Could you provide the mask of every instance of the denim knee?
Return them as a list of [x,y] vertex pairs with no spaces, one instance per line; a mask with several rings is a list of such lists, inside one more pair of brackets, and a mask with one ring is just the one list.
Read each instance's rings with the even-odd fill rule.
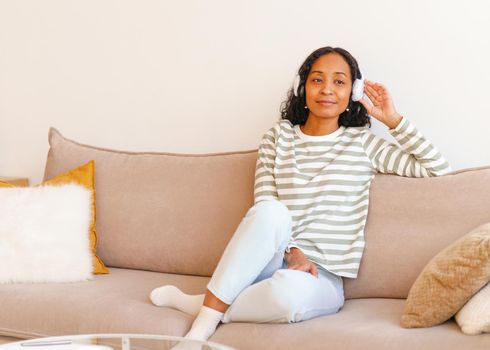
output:
[[263,220],[269,224],[276,228],[276,242],[278,245],[285,244],[289,241],[291,235],[292,217],[289,210],[285,204],[277,200],[267,200],[259,202],[252,207],[247,214],[247,216],[254,214],[258,220]]
[[298,322],[322,315],[336,313],[342,306],[344,301],[342,296],[332,290],[325,290],[322,292],[323,298],[328,298],[328,302],[317,303],[311,301],[318,298],[318,291],[314,289],[319,287],[316,284],[317,278],[309,273],[297,270],[282,269],[275,272],[270,281],[272,285],[270,289],[270,302],[275,304],[281,317],[275,322]]
[[287,206],[283,203],[277,200],[265,200],[257,203],[252,207],[250,209],[247,215],[254,213],[265,216],[269,220],[275,220],[279,223],[291,224],[292,218],[289,210]]

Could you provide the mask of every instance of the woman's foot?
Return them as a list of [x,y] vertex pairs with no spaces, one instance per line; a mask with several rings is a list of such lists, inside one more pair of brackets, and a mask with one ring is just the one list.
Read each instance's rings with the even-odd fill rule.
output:
[[184,336],[187,338],[201,340],[206,340],[214,333],[224,314],[212,308],[206,306],[202,306],[197,316],[192,325],[190,331]]
[[[213,309],[203,305],[192,325],[190,331],[184,337],[193,340],[197,340],[206,341],[215,331],[223,316],[223,313]],[[171,349],[173,350],[198,350],[202,349],[202,344],[195,342],[190,341],[188,342],[181,342]]]
[[200,310],[204,300],[204,294],[194,295],[189,295],[184,293],[179,289],[172,285],[167,285],[162,287],[156,288],[151,292],[150,297],[153,304],[157,306],[164,306],[176,309],[184,312],[193,316],[197,316]]

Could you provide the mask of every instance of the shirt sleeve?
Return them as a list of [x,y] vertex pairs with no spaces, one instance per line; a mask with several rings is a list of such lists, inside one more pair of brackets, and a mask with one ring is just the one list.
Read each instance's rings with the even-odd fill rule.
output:
[[368,130],[362,137],[362,142],[364,150],[374,166],[380,173],[389,173],[407,177],[431,177],[444,175],[452,171],[448,163],[434,145],[422,135],[410,121],[403,116],[402,119],[396,128],[389,130],[389,133],[394,137],[401,147],[395,145],[372,133]]
[[258,151],[255,174],[254,197],[254,204],[264,200],[278,200],[278,196],[276,187],[276,183],[274,173],[274,169],[276,153],[276,140],[277,138],[279,125],[276,125],[267,131],[262,138]]
[[293,237],[291,237],[285,250],[285,252],[289,253],[292,248],[296,248],[300,250],[301,250],[297,243]]

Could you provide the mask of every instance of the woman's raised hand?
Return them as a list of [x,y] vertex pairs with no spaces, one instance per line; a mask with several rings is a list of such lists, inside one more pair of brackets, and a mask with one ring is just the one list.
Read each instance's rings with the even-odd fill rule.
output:
[[397,112],[395,108],[390,94],[387,88],[382,84],[373,82],[369,80],[364,80],[364,92],[372,103],[372,106],[366,98],[362,98],[359,102],[365,107],[369,115],[370,115],[377,119],[391,129],[395,128],[401,120],[402,117]]

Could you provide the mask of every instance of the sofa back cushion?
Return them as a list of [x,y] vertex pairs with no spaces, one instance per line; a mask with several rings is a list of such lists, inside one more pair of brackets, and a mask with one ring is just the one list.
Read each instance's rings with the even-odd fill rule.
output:
[[256,150],[240,152],[196,155],[148,152],[144,153],[123,152],[88,146],[66,139],[56,130],[52,128],[49,133],[50,146],[44,177],[49,179],[78,165],[91,160],[95,161],[95,180],[98,242],[97,253],[108,266],[164,272],[210,276],[214,269],[228,241],[253,201],[254,170],[257,154]]
[[345,298],[375,297],[406,298],[412,285],[429,260],[446,247],[479,225],[490,221],[490,167],[480,167],[455,171],[445,176],[428,178],[409,178],[393,175],[377,174],[371,184],[369,209],[365,232],[366,246],[357,279],[345,279]]
[[[51,129],[49,139],[51,147],[48,156],[45,175],[46,179],[89,160],[96,160],[97,228],[99,235],[98,254],[108,266],[207,276],[211,275],[226,245],[249,207],[253,205],[253,190],[257,150],[239,152],[193,155],[186,154],[122,152],[83,145],[65,138],[57,130]],[[406,298],[411,286],[428,261],[441,250],[477,226],[490,220],[490,166],[457,171],[445,176],[432,178],[409,178],[393,175],[377,174],[371,185],[368,217],[365,230],[366,246],[357,279],[344,278],[345,298],[378,297]]]

